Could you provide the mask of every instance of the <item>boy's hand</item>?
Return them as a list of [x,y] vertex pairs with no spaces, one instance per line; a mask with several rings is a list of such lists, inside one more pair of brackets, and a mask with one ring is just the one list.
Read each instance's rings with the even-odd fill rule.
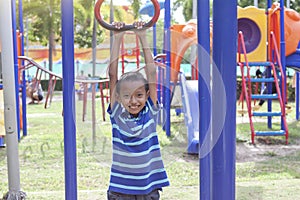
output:
[[112,22],[112,24],[115,28],[120,29],[124,27],[125,25],[125,23],[123,22]]
[[141,21],[137,21],[133,23],[133,26],[137,29],[142,29],[145,24],[145,22]]
[[[116,40],[118,40],[118,42],[119,44],[121,39],[122,39],[125,32],[126,31],[113,31],[113,34]],[[123,22],[112,22],[112,24],[115,28],[120,29],[125,26],[125,23]]]
[[146,29],[143,29],[143,28],[145,24],[145,22],[141,21],[136,21],[138,22],[134,22],[133,25],[136,29],[134,29],[134,32],[140,37],[144,37],[146,34]]

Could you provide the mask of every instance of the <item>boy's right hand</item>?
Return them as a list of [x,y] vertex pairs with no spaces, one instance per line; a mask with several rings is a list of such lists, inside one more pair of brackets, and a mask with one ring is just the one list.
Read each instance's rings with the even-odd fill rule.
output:
[[123,22],[112,22],[112,24],[115,28],[120,29],[124,27],[125,25],[125,23]]
[[[120,43],[121,38],[122,39],[125,32],[126,31],[113,31],[114,38],[119,41],[116,42]],[[120,29],[125,26],[125,23],[123,22],[112,22],[112,24],[115,28]]]

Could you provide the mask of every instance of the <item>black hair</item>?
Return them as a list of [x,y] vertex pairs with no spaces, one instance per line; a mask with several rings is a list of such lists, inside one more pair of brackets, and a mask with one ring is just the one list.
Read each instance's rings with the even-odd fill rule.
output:
[[129,81],[142,81],[144,84],[146,92],[149,90],[149,86],[148,82],[140,72],[129,72],[125,73],[121,76],[116,85],[116,90],[117,94],[120,94],[120,88],[122,84],[123,83]]

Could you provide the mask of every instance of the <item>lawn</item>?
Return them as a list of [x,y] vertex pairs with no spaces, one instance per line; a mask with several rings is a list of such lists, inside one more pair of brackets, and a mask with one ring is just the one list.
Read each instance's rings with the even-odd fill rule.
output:
[[[28,105],[28,136],[22,138],[19,145],[20,174],[22,191],[26,192],[28,200],[40,200],[45,199],[50,200],[64,199],[64,165],[62,101],[54,101],[49,109],[44,109],[42,105]],[[297,188],[300,183],[300,153],[297,149],[291,152],[287,151],[283,154],[278,153],[278,149],[298,146],[300,135],[297,131],[300,126],[299,122],[291,121],[289,125],[291,138],[291,144],[285,145],[276,142],[268,145],[259,142],[256,146],[250,145],[249,124],[241,123],[237,125],[237,152],[242,145],[246,146],[245,153],[259,147],[264,147],[264,155],[257,155],[264,159],[249,159],[237,160],[236,169],[236,199],[260,199],[264,200],[275,199],[293,200],[300,196],[300,192]],[[89,103],[85,121],[82,121],[82,101],[76,101],[77,171],[78,199],[87,200],[106,200],[106,192],[108,185],[111,154],[110,122],[102,120],[99,99],[96,103],[97,120],[95,137],[93,137],[92,128],[91,106]],[[166,169],[170,180],[171,186],[164,189],[161,200],[182,200],[199,199],[199,164],[197,156],[186,154],[186,131],[183,116],[176,116],[172,110],[172,125],[171,130],[172,136],[168,138],[159,126],[159,137]],[[6,149],[0,149],[0,196],[8,191],[6,156]],[[277,138],[273,140],[283,140],[283,138]],[[291,113],[290,119],[295,118]]]

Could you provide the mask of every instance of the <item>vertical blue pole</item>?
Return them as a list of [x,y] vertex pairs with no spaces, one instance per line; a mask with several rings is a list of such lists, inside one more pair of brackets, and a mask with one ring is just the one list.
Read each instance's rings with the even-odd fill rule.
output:
[[[284,0],[280,0],[280,47],[281,63],[283,68],[283,72],[287,72],[286,71],[286,67],[285,52],[285,37],[284,20]],[[284,103],[285,101],[286,94],[285,92],[282,94],[284,99]],[[286,80],[286,74],[284,73],[284,76]],[[286,82],[285,81],[284,86],[286,86]],[[284,88],[284,91],[286,91],[286,88]]]
[[[285,47],[285,37],[284,20],[284,9],[285,11],[284,4],[284,0],[280,0],[280,48],[281,62],[283,70],[283,74],[280,75],[284,77],[283,89],[282,96],[284,105],[286,102],[287,104],[286,99],[286,83],[287,85],[286,76],[286,65],[285,52],[286,54]],[[281,129],[282,129],[286,128],[284,126],[283,119],[281,119]],[[282,78],[280,76],[280,78],[282,82]]]
[[299,95],[300,97],[299,91],[300,93],[299,85],[300,73],[298,72],[296,72],[296,119],[299,120]]
[[13,48],[14,54],[14,67],[15,77],[15,81],[16,95],[15,93],[16,99],[17,124],[18,136],[18,140],[20,140],[20,115],[19,96],[19,83],[18,78],[19,80],[18,73],[18,58],[17,45],[17,41],[16,28],[17,30],[16,21],[16,4],[15,0],[13,0],[11,1],[12,13],[12,20],[13,38],[13,44],[14,50]]
[[170,87],[170,78],[171,62],[170,64],[171,56],[171,51],[170,53],[171,48],[170,37],[171,39],[170,30],[170,22],[171,18],[170,11],[170,0],[166,0],[165,3],[165,41],[166,61],[166,68],[165,87],[164,97],[165,99],[165,106],[166,120],[164,128],[166,132],[166,135],[169,136],[171,135],[170,130],[170,105],[171,101],[170,96],[171,98]]
[[[236,62],[237,40],[237,0],[214,0],[213,9],[213,60],[216,65],[216,69],[213,68],[212,110],[212,140],[217,142],[212,148],[212,199],[217,200],[222,199],[231,200],[235,200],[235,161],[236,121],[236,72],[237,66]],[[215,98],[220,92],[219,83],[215,80],[218,72],[220,74],[223,80],[225,91],[222,98]],[[225,119],[223,129],[217,130],[216,128],[219,124],[218,117],[224,115],[225,115]],[[219,105],[225,105],[225,107]]]
[[[27,136],[27,119],[26,106],[27,108],[26,101],[26,79],[25,70],[23,70],[22,73],[22,114],[23,128],[22,126],[23,132],[23,136]],[[19,0],[19,23],[20,27],[21,45],[21,55],[24,56],[24,34],[23,19],[22,0]]]
[[[272,110],[272,100],[267,100],[267,108],[268,112],[271,112]],[[272,117],[268,116],[267,119],[267,127],[271,129],[272,127]],[[269,12],[269,8],[273,7],[272,6],[272,0],[268,0],[267,3],[266,13],[267,12]],[[266,83],[267,90],[271,95],[272,91],[272,84],[270,83]],[[267,78],[271,77],[271,69],[269,68],[265,69],[267,70]],[[267,35],[269,36],[269,32],[270,32],[269,28],[267,28],[268,30],[266,31],[268,31]],[[271,57],[273,55],[267,55]],[[267,52],[268,54],[268,49]]]
[[73,30],[74,32],[73,13],[73,0],[61,0],[61,8],[62,14],[61,18],[62,28],[62,55],[63,77],[63,100],[64,122],[64,145],[65,179],[65,200],[77,200],[77,172],[76,149],[76,138],[75,121],[76,123],[75,115],[74,74],[74,37]]
[[[271,112],[272,110],[272,100],[268,99],[270,100],[267,100],[268,104],[267,103],[267,108],[268,112]],[[268,116],[267,126],[271,129],[272,127],[272,117]],[[272,91],[272,84],[270,83],[266,83],[267,90],[271,95]],[[267,2],[267,6],[266,11],[267,12],[270,10],[268,9],[272,7],[272,0],[268,0]],[[268,79],[271,75],[271,68],[267,68],[266,71],[267,69],[267,77]],[[268,28],[267,36],[269,36],[270,31]],[[268,61],[270,61],[271,58],[268,57]]]
[[200,199],[202,200],[211,199],[211,182],[210,178],[211,172],[210,158],[211,154],[207,152],[207,144],[204,144],[208,141],[204,138],[211,136],[211,129],[209,127],[211,120],[210,83],[210,4],[209,0],[198,0],[197,6],[198,20],[197,26],[198,30],[197,32],[198,42],[198,62],[199,78],[198,82],[199,100],[199,127],[200,149],[199,155],[200,157],[200,161],[199,165],[200,175],[199,182],[200,180]]
[[268,8],[271,8],[272,4],[272,0],[267,0],[267,4]]

